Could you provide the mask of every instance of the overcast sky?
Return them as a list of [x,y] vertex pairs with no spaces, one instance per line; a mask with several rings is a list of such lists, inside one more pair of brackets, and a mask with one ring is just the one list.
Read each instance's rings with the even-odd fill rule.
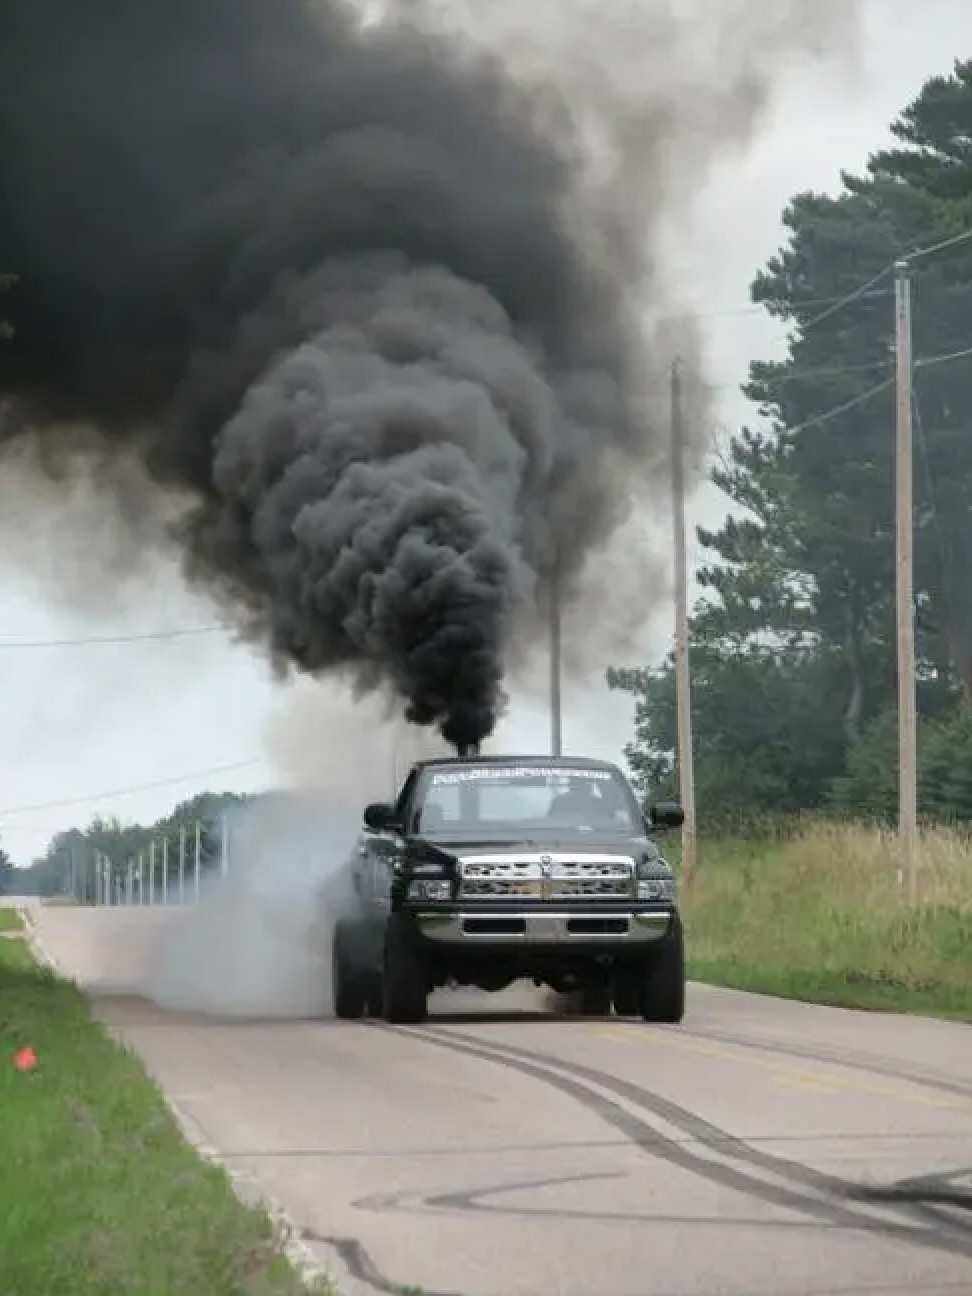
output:
[[[54,833],[99,813],[144,820],[161,816],[176,801],[204,788],[259,789],[294,773],[326,778],[330,755],[343,754],[361,724],[326,734],[334,693],[306,687],[289,695],[274,684],[261,660],[217,631],[157,641],[56,646],[9,646],[96,635],[107,637],[212,626],[219,617],[183,590],[173,571],[162,566],[144,583],[144,598],[133,591],[94,623],[51,599],[49,581],[22,566],[7,542],[0,573],[0,840],[18,863],[28,863]],[[673,270],[706,320],[712,379],[723,391],[717,418],[732,426],[752,414],[735,391],[752,359],[779,353],[779,328],[748,306],[748,286],[755,272],[780,245],[780,212],[791,194],[805,188],[834,189],[840,168],[855,170],[887,137],[887,124],[930,74],[949,71],[954,58],[972,54],[972,14],[967,0],[927,0],[919,7],[902,0],[871,0],[866,6],[866,43],[859,78],[822,70],[790,83],[745,163],[735,162],[700,194],[694,227],[687,228]],[[631,729],[627,700],[606,693],[598,673],[586,688],[575,681],[565,695],[565,746],[617,759]],[[70,571],[91,505],[81,498],[49,513],[43,542],[48,565],[57,572],[60,589]],[[517,703],[497,742],[545,751],[549,726],[541,707]],[[669,649],[671,608],[646,609],[645,653],[657,658]],[[725,508],[710,489],[693,499],[690,521],[711,523]],[[0,504],[9,516],[13,503],[0,489]]]

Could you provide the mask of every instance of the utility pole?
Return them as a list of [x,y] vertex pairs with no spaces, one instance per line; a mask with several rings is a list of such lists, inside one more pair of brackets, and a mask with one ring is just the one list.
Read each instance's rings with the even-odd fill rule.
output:
[[905,259],[895,262],[896,443],[896,478],[895,487],[897,680],[898,688],[899,801],[898,830],[903,866],[907,874],[910,900],[915,904],[918,896],[917,820],[917,737],[914,611],[913,496],[913,374],[910,267]]
[[674,651],[677,730],[677,753],[680,799],[684,815],[682,834],[682,872],[686,887],[690,886],[694,878],[697,861],[697,843],[691,701],[691,682],[689,636],[687,560],[685,522],[685,439],[680,360],[672,363],[671,378],[672,504],[673,518],[675,601],[675,646]]
[[549,685],[550,695],[549,702],[550,706],[551,756],[556,757],[562,756],[562,708],[561,685],[562,670],[561,657],[562,628],[561,623],[561,591],[559,569],[555,564],[551,580],[550,596],[549,623],[550,644],[549,653],[550,678]]

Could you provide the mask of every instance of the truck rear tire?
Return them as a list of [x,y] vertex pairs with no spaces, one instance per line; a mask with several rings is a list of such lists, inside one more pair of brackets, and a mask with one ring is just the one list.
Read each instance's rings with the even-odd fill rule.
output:
[[363,973],[354,960],[352,946],[348,929],[340,923],[335,929],[332,944],[332,989],[334,1013],[337,1018],[344,1020],[360,1019],[364,1015],[366,1004],[366,985]]
[[382,981],[382,1016],[388,1023],[403,1024],[416,1024],[427,1020],[429,984],[427,971],[410,929],[399,914],[393,914],[388,921],[385,936]]
[[660,948],[653,954],[643,977],[641,988],[641,1016],[645,1021],[662,1024],[678,1024],[683,1020],[685,1009],[685,975],[683,930],[680,918],[677,912],[673,917],[671,927]]
[[366,1016],[379,1019],[383,1017],[383,980],[380,972],[375,972],[368,978],[365,1011]]

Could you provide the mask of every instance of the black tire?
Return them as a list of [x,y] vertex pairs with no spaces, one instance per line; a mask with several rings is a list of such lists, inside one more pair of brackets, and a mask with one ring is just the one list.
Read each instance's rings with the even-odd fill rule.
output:
[[388,1023],[403,1024],[416,1024],[427,1020],[429,984],[427,970],[411,931],[400,914],[394,914],[389,918],[385,935],[382,982],[382,1016]]
[[380,972],[376,972],[368,978],[365,1013],[369,1018],[383,1018],[383,984]]
[[644,978],[642,966],[624,967],[616,973],[612,987],[612,996],[615,1013],[620,1017],[640,1017],[642,1013],[642,991]]
[[582,986],[579,997],[579,1009],[580,1015],[590,1017],[602,1017],[610,1015],[612,1007],[612,990],[609,982],[594,981]]
[[685,1009],[685,982],[684,941],[681,921],[677,913],[673,919],[672,925],[659,950],[654,953],[648,966],[642,985],[641,1015],[645,1021],[662,1024],[678,1024],[683,1020]]
[[335,930],[332,945],[332,989],[334,1013],[337,1018],[344,1020],[360,1019],[364,1015],[366,1004],[366,983],[362,971],[355,961],[349,931],[344,925],[338,925]]

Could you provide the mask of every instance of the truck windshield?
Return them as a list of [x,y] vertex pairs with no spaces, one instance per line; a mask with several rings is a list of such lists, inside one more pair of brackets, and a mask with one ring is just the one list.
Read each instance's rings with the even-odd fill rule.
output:
[[610,830],[622,832],[639,832],[641,827],[633,799],[619,774],[599,766],[561,768],[513,763],[470,765],[429,770],[424,777],[424,796],[420,792],[416,831],[488,831],[568,828],[583,831]]

